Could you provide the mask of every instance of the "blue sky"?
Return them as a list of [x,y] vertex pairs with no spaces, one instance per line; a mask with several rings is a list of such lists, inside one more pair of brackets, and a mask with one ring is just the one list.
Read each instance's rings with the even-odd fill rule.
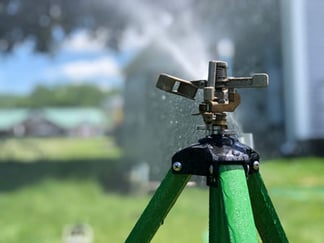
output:
[[26,42],[16,47],[14,52],[9,55],[0,55],[0,93],[7,93],[24,94],[30,92],[37,84],[52,85],[67,83],[75,83],[90,82],[96,84],[104,89],[109,89],[113,87],[120,87],[123,83],[122,69],[131,57],[131,51],[116,53],[106,48],[102,39],[92,39],[84,32],[81,31],[64,40],[54,55],[35,53],[32,51],[34,43]]

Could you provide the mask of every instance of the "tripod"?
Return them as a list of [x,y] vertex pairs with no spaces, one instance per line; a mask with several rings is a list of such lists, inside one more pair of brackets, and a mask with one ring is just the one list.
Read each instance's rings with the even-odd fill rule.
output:
[[204,88],[204,100],[199,106],[199,112],[203,117],[208,135],[192,145],[180,151],[173,155],[171,168],[162,182],[126,240],[127,243],[137,243],[150,242],[154,235],[190,179],[192,175],[205,176],[209,187],[209,243],[222,242],[244,242],[249,243],[258,242],[256,228],[263,242],[288,242],[280,222],[259,172],[259,165],[260,157],[258,153],[248,146],[240,143],[235,133],[227,129],[226,112],[231,112],[239,105],[240,97],[234,88],[263,87],[268,84],[268,78],[266,74],[256,74],[251,77],[227,78],[227,66],[226,62],[212,61],[209,64],[209,71],[208,80],[188,81],[176,78],[169,75],[161,74],[156,87],[168,92],[180,95],[192,99],[196,96],[197,89]]

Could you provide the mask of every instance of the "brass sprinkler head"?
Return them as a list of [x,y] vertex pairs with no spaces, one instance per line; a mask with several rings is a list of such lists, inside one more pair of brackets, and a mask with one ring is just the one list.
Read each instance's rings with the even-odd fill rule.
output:
[[176,94],[190,99],[194,99],[198,89],[203,89],[203,94],[204,100],[199,105],[199,112],[202,116],[204,121],[206,130],[213,132],[214,130],[223,131],[228,128],[226,117],[226,112],[233,112],[240,103],[240,95],[236,92],[236,88],[260,88],[268,86],[268,75],[264,73],[253,74],[252,77],[228,77],[227,72],[227,63],[222,61],[210,61],[209,64],[208,80],[187,81],[167,74],[161,74],[157,82],[156,87],[170,93]]

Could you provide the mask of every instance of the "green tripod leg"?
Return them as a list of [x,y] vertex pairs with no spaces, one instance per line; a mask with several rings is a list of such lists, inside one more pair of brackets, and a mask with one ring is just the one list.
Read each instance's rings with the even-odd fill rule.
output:
[[255,220],[258,231],[264,243],[269,242],[269,243],[273,242],[284,243],[289,242],[286,236],[277,214],[272,203],[260,174],[259,173],[255,173],[248,178],[248,186]]
[[209,242],[212,243],[218,242],[223,243],[228,242],[249,243],[258,242],[257,238],[257,234],[254,222],[249,196],[244,169],[241,165],[221,165],[219,171],[219,180],[218,187],[210,187],[210,216]]
[[143,243],[150,242],[156,232],[160,226],[170,210],[183,190],[187,183],[190,179],[192,175],[174,175],[171,170],[170,170],[164,179],[139,219],[128,237],[125,243]]

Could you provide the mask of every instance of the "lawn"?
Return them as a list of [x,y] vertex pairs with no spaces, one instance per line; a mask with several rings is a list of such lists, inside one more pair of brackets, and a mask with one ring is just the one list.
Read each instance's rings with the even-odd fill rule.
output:
[[264,180],[267,185],[281,220],[288,236],[290,242],[308,242],[317,243],[323,242],[324,236],[324,179],[323,175],[324,167],[324,159],[316,158],[280,160],[265,163],[262,167],[262,173]]
[[[62,181],[46,180],[39,184],[13,192],[0,194],[0,206],[2,210],[0,220],[0,242],[13,243],[23,242],[28,243],[36,242],[49,243],[55,243],[60,242],[63,230],[66,225],[81,223],[88,223],[93,229],[96,243],[105,242],[123,242],[145,206],[150,197],[146,196],[124,196],[111,193],[103,193],[98,184],[91,180],[83,181],[68,180]],[[207,192],[195,189],[191,189],[185,191],[174,209],[165,221],[165,225],[156,236],[155,242],[200,242],[207,227],[207,202],[208,196]]]
[[[93,228],[96,243],[113,242],[123,242],[150,198],[150,195],[122,195],[110,192],[104,192],[96,180],[89,178],[83,179],[69,178],[61,179],[45,178],[38,183],[13,190],[0,192],[0,227],[1,231],[0,242],[13,243],[23,242],[28,243],[53,243],[61,242],[63,229],[67,225],[76,224],[81,222],[89,224]],[[321,242],[324,238],[324,213],[323,209],[324,201],[324,178],[321,173],[324,169],[324,159],[309,158],[305,159],[278,160],[266,162],[261,165],[261,172],[288,236],[291,242]],[[208,226],[208,190],[196,188],[186,188],[155,237],[152,242],[158,243],[173,242],[203,242]]]
[[109,159],[121,157],[121,151],[115,144],[112,137],[81,138],[75,137],[59,137],[55,138],[23,138],[19,139],[15,138],[0,139],[0,161],[11,161],[30,162],[42,160],[54,161],[63,160],[92,159],[109,158]]

